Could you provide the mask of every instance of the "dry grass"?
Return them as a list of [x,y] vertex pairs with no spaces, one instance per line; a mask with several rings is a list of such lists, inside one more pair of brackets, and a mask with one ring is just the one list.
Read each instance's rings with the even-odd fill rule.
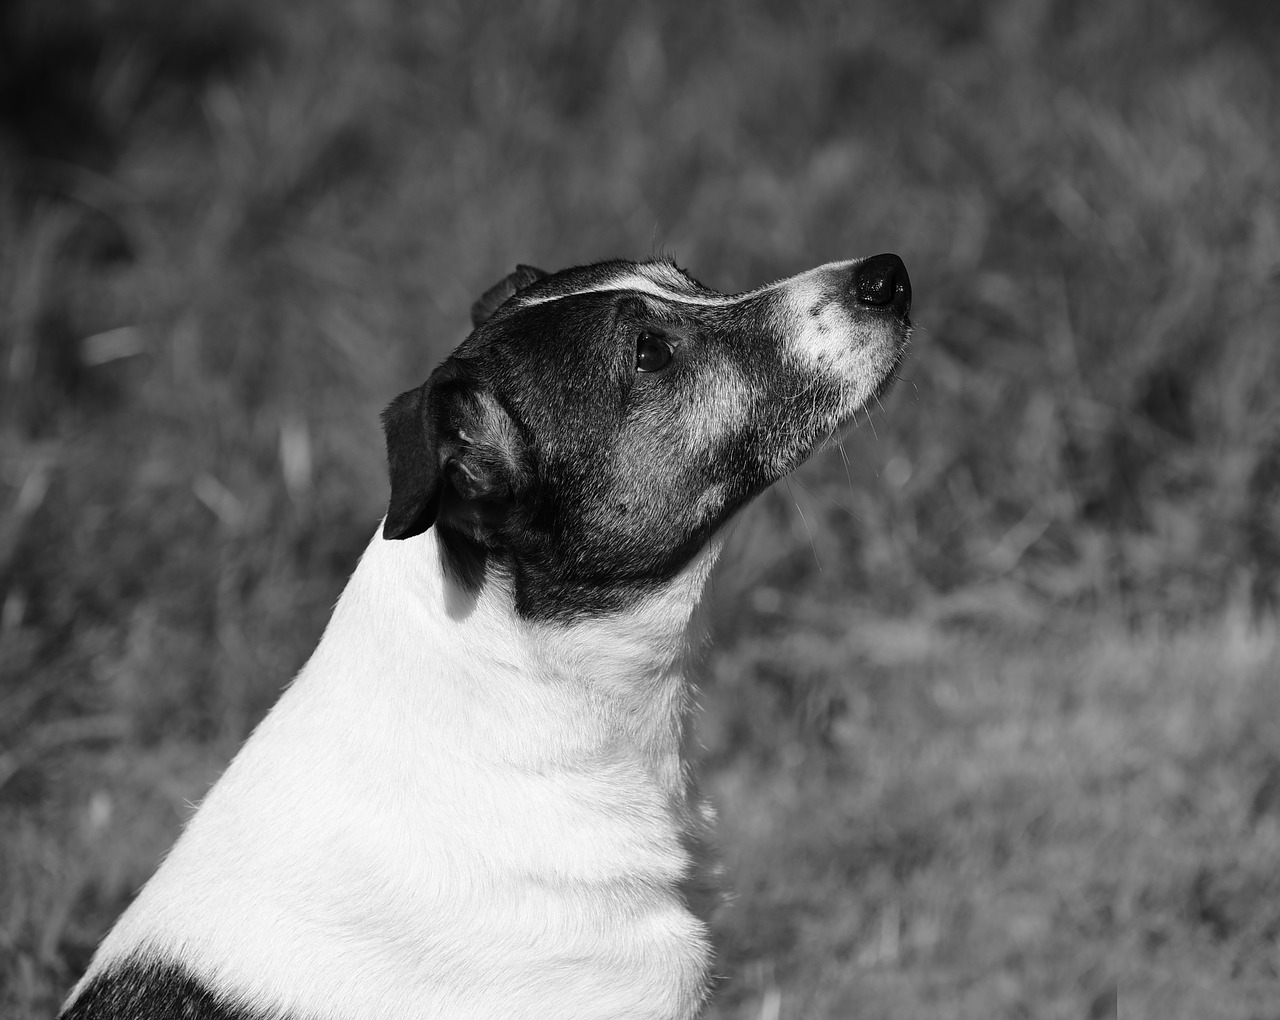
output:
[[386,496],[376,412],[462,336],[471,299],[518,260],[549,266],[663,250],[726,291],[848,255],[898,250],[912,270],[920,338],[904,384],[847,444],[769,495],[740,527],[724,589],[705,712],[706,745],[739,895],[720,921],[728,975],[715,1016],[1092,1016],[1264,1017],[1277,999],[1279,744],[1274,610],[1280,599],[1280,170],[1276,20],[1262,4],[1056,2],[670,5],[287,3],[274,8],[82,3],[9,5],[0,23],[0,1013],[46,1016],[218,770],[308,652]]
[[[923,616],[894,620],[802,602],[787,613],[820,631],[785,626],[790,637],[741,642],[718,658],[710,703],[713,749],[741,741],[742,752],[716,760],[713,773],[738,899],[722,920],[732,979],[715,1015],[726,1017],[788,1016],[943,1017],[1108,1017],[1122,1004],[1124,1017],[1246,1018],[1267,1015],[1280,989],[1275,939],[1279,924],[1280,799],[1277,792],[1278,634],[1234,618],[1184,634],[1154,627],[1132,635],[1101,623],[977,634]],[[808,680],[800,695],[790,686],[741,692],[741,675]]]

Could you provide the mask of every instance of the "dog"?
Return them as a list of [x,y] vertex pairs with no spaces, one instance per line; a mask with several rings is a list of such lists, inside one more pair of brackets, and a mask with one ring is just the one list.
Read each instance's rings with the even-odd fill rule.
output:
[[717,294],[667,261],[598,263],[551,274],[522,265],[474,303],[472,332],[421,386],[396,398],[383,414],[390,480],[389,510],[336,606],[316,651],[209,793],[169,855],[105,939],[60,1014],[63,1020],[372,1020],[376,1018],[692,1018],[702,1011],[714,980],[708,916],[718,899],[709,811],[690,772],[691,675],[699,646],[698,607],[731,518],[753,498],[802,462],[891,384],[910,338],[910,281],[901,259],[889,254],[829,264],[741,295]]

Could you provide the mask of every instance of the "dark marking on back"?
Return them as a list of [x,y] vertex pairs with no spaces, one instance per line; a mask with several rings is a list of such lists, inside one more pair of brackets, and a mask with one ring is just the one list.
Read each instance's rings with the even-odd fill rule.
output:
[[58,1020],[268,1020],[292,1020],[297,1014],[285,1014],[276,1009],[257,1008],[235,1001],[232,997],[219,994],[180,965],[168,962],[129,960],[112,966],[93,978],[71,1005],[59,1014]]

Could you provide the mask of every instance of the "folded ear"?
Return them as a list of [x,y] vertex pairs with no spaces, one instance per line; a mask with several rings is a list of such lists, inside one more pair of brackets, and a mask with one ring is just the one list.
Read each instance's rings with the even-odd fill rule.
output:
[[473,326],[478,326],[491,317],[496,310],[519,291],[546,277],[547,273],[535,267],[519,264],[515,271],[489,289],[471,306],[471,318]]
[[463,373],[459,362],[451,358],[441,365],[421,388],[399,395],[383,413],[392,496],[383,530],[384,539],[406,539],[422,533],[438,522],[462,529],[478,540],[502,517],[510,500],[527,484],[528,474],[523,440],[514,422],[495,398]]
[[431,393],[435,374],[419,388],[403,393],[394,399],[381,415],[386,445],[391,494],[382,534],[387,539],[406,539],[422,533],[434,523],[439,507],[441,480],[439,457],[439,418]]

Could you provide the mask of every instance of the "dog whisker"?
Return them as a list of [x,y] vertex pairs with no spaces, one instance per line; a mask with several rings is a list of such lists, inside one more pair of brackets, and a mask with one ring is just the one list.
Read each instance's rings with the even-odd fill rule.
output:
[[787,476],[784,480],[787,486],[788,492],[806,531],[817,568],[821,572],[823,568],[820,559],[813,533],[802,508],[794,496],[794,492],[791,488],[791,476]]
[[830,495],[808,485],[803,482],[798,476],[793,475],[789,477],[807,493],[817,499],[823,500],[856,521],[862,520],[856,512]]
[[856,498],[852,480],[851,467],[847,451],[844,444],[844,439],[843,435],[838,435],[836,441],[836,445],[839,452],[848,486],[851,503],[856,502]]

